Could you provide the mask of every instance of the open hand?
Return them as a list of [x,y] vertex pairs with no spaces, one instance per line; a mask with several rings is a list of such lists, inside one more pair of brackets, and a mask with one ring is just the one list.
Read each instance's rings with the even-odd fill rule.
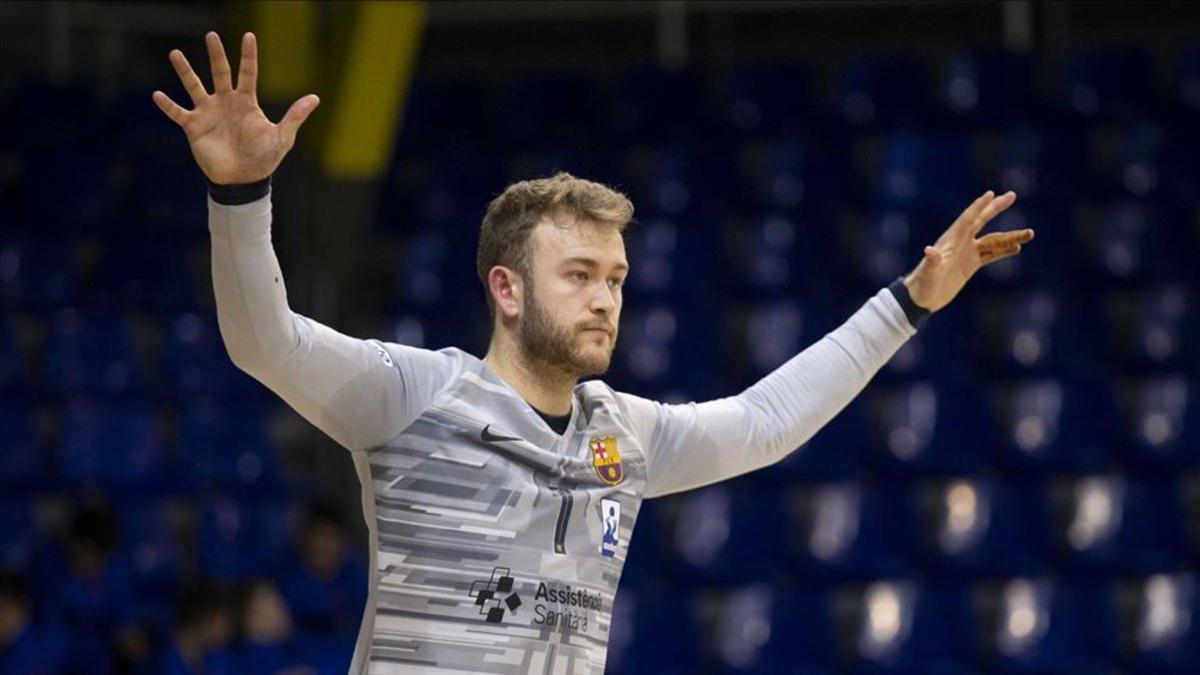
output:
[[215,184],[250,183],[271,176],[294,143],[298,129],[320,102],[315,94],[307,95],[294,102],[279,124],[272,123],[259,107],[256,94],[256,81],[258,69],[256,37],[248,31],[243,37],[237,87],[233,86],[230,66],[217,32],[207,32],[206,40],[214,86],[212,95],[207,91],[181,51],[172,49],[169,58],[194,105],[193,111],[186,110],[161,91],[155,89],[151,98],[165,114],[185,131],[194,157],[208,179]]
[[915,269],[904,280],[914,304],[930,311],[936,311],[947,304],[958,294],[969,279],[982,267],[1019,253],[1023,244],[1032,240],[1035,234],[1032,229],[993,233],[977,239],[976,235],[996,216],[1011,206],[1017,198],[1012,191],[997,197],[989,190],[974,201],[939,238],[933,245],[924,247],[924,256]]

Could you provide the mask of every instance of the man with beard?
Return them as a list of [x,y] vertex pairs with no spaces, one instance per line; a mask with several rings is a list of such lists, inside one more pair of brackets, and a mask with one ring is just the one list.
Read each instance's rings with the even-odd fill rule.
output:
[[981,195],[931,247],[912,273],[881,289],[838,328],[735,397],[673,406],[615,391],[601,381],[578,379],[606,372],[617,338],[627,263],[622,235],[634,212],[629,200],[613,189],[563,173],[511,185],[489,205],[482,223],[476,262],[494,324],[490,346],[483,360],[454,347],[431,351],[383,341],[353,339],[290,310],[271,240],[270,178],[318,101],[312,94],[296,101],[277,126],[264,116],[255,99],[256,38],[245,33],[236,88],[218,35],[206,35],[214,82],[209,94],[178,50],[169,56],[195,106],[189,112],[156,90],[153,101],[187,133],[193,155],[208,180],[213,279],[221,334],[232,361],[351,452],[360,480],[371,553],[369,596],[350,672],[603,672],[614,594],[642,500],[702,486],[776,463],[809,438],[843,408],[914,332],[923,316],[947,304],[982,265],[1017,253],[1032,231],[976,236],[985,224],[1014,202],[1015,195]]

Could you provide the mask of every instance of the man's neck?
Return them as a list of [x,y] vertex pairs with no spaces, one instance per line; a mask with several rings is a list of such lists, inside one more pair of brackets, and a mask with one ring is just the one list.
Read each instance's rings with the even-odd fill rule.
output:
[[571,412],[572,393],[578,378],[549,366],[529,360],[513,345],[494,340],[483,361],[493,372],[507,383],[534,408],[548,415],[565,415]]

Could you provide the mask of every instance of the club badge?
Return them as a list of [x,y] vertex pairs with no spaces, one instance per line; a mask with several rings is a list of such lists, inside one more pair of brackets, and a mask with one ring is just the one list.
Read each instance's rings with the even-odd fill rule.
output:
[[623,478],[623,471],[621,459],[617,446],[617,440],[613,437],[591,439],[589,444],[593,457],[593,465],[598,476],[603,482],[609,485],[619,484]]

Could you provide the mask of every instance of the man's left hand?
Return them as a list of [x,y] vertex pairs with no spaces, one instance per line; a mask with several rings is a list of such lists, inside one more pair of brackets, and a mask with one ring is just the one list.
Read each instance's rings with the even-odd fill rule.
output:
[[904,278],[904,282],[914,303],[932,312],[948,304],[981,267],[1020,253],[1022,245],[1034,239],[1034,231],[1029,229],[992,233],[977,239],[976,235],[994,218],[1012,205],[1017,196],[1011,191],[997,197],[989,190],[973,202],[938,239],[933,246],[925,246],[923,258],[912,272]]

